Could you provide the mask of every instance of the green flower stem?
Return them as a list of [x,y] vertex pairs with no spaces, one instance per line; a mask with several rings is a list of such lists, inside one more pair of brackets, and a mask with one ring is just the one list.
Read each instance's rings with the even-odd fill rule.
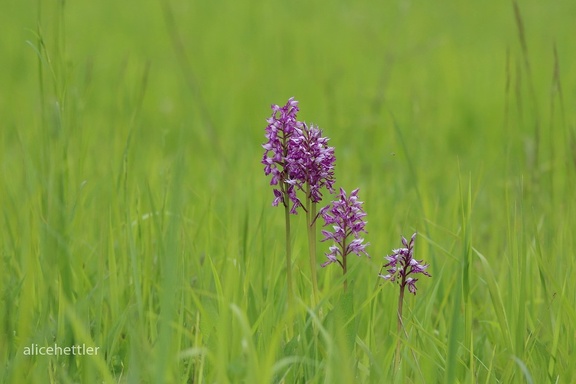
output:
[[401,342],[401,334],[403,326],[402,316],[403,308],[403,300],[404,296],[405,284],[406,277],[404,275],[402,279],[398,304],[398,310],[397,317],[398,315],[397,332],[397,336],[398,336],[396,349],[395,360],[395,371],[398,371],[400,362]]
[[288,302],[288,308],[292,310],[294,301],[293,294],[292,270],[291,253],[291,235],[290,220],[289,203],[286,201],[284,205],[285,209],[285,217],[286,239],[286,267],[287,281],[287,285],[288,293],[287,291]]
[[342,266],[344,278],[343,287],[344,293],[345,291],[346,293],[348,284],[347,283],[347,255],[345,254],[344,253],[346,249],[346,238],[344,238],[341,249],[342,249],[343,254],[342,259]]
[[309,253],[312,286],[313,290],[313,307],[318,303],[318,288],[317,277],[316,254],[316,209],[317,211],[316,203],[312,202],[310,198],[310,186],[307,182],[306,189],[306,215],[308,235]]

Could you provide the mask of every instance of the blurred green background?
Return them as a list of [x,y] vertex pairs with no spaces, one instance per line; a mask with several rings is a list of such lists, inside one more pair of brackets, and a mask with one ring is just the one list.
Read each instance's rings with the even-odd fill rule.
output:
[[[530,0],[520,4],[529,56],[523,55],[511,2],[489,1],[477,7],[463,2],[425,3],[406,1],[375,3],[371,1],[343,2],[170,2],[156,1],[89,4],[78,2],[41,2],[25,5],[9,1],[2,13],[2,62],[0,107],[3,118],[4,163],[17,160],[16,131],[25,143],[38,137],[43,116],[48,122],[57,102],[61,104],[65,134],[78,139],[80,159],[105,158],[102,163],[116,162],[131,127],[139,138],[133,142],[134,157],[144,162],[151,158],[153,164],[142,168],[152,177],[160,172],[157,155],[166,160],[182,138],[190,155],[211,162],[212,178],[238,172],[236,159],[257,158],[259,149],[254,143],[262,140],[262,127],[270,105],[294,96],[302,103],[301,119],[319,124],[340,149],[340,165],[350,156],[359,157],[365,169],[353,171],[382,172],[384,184],[402,175],[390,175],[389,154],[398,151],[390,118],[392,112],[403,130],[415,163],[461,160],[463,168],[498,173],[507,154],[520,155],[526,140],[534,140],[534,118],[540,126],[542,159],[550,152],[551,100],[556,100],[555,119],[559,119],[559,104],[553,81],[555,63],[553,50],[556,46],[567,111],[574,92],[572,20],[576,6],[567,0],[544,4]],[[436,181],[452,167],[437,167],[439,174],[425,173]],[[43,58],[40,82],[38,52]],[[246,155],[246,147],[254,149],[252,157]],[[259,172],[255,163],[250,172]],[[488,150],[494,156],[482,156]]]

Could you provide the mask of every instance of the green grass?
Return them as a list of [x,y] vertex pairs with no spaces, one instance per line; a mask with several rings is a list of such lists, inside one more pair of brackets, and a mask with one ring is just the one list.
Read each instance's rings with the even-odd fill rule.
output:
[[[444,1],[431,4],[403,1],[380,4],[365,0],[350,2],[191,2],[161,0],[132,2],[6,4],[0,14],[0,329],[0,383],[33,383],[390,383],[568,383],[576,381],[576,292],[575,273],[576,179],[576,78],[572,19],[576,6],[567,0],[546,4],[531,0],[518,3],[491,1],[478,7]],[[260,163],[270,103],[284,104],[291,95],[300,101],[301,119],[318,124],[336,148],[336,187],[359,188],[366,212],[370,259],[351,257],[348,294],[343,293],[340,268],[319,268],[320,304],[313,308],[304,213],[292,218],[295,306],[287,309],[283,210],[271,207],[272,192]],[[417,230],[416,257],[430,262],[432,278],[419,280],[418,295],[406,297],[404,316],[407,334],[396,335],[397,287],[376,279],[385,255]],[[24,347],[50,344],[100,346],[97,356],[25,356]],[[402,338],[402,359],[398,373],[393,372],[396,338]],[[328,244],[317,244],[318,263],[323,263]]]

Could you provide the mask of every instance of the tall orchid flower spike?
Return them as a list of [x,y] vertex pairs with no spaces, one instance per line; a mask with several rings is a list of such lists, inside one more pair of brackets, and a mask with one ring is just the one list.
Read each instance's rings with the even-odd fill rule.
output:
[[[287,294],[289,306],[293,305],[292,265],[291,260],[291,239],[290,214],[296,214],[298,207],[302,205],[296,194],[296,188],[293,182],[289,182],[293,179],[290,170],[290,160],[292,152],[296,149],[296,145],[292,139],[302,134],[302,123],[297,120],[298,102],[291,97],[284,106],[272,105],[272,116],[266,120],[268,124],[265,130],[267,142],[262,145],[264,152],[261,162],[264,166],[265,175],[271,175],[270,185],[274,186],[273,190],[274,198],[272,205],[277,207],[281,202],[284,207],[285,213],[286,274],[287,280]],[[290,201],[293,206],[290,208]]]
[[322,199],[322,190],[324,186],[330,193],[334,192],[333,185],[335,181],[334,173],[335,161],[334,148],[328,145],[329,138],[322,137],[322,131],[315,125],[308,125],[304,123],[301,131],[301,135],[293,136],[291,140],[294,147],[288,160],[290,175],[294,178],[289,183],[295,186],[305,194],[305,206],[309,251],[309,257],[314,305],[318,300],[318,294],[316,248],[316,227],[317,205]]

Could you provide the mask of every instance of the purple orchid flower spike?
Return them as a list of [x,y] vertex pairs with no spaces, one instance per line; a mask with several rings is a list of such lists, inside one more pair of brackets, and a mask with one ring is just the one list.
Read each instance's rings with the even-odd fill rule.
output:
[[415,237],[418,234],[414,233],[409,242],[404,236],[402,239],[403,248],[393,250],[392,254],[384,258],[389,262],[381,268],[389,272],[385,275],[381,274],[378,275],[386,280],[397,281],[400,285],[402,291],[406,285],[408,286],[409,292],[415,295],[417,290],[415,283],[419,280],[409,275],[422,274],[431,278],[431,275],[426,271],[430,264],[424,264],[423,260],[417,260],[413,258]]
[[[322,230],[324,237],[323,241],[332,240],[335,244],[330,247],[329,252],[325,254],[328,259],[321,267],[325,267],[330,264],[336,263],[340,265],[345,275],[347,271],[347,256],[353,253],[360,257],[362,253],[369,257],[365,249],[368,245],[361,236],[362,232],[367,233],[365,227],[367,222],[364,219],[366,214],[362,207],[362,202],[358,200],[358,195],[359,189],[353,190],[347,197],[345,190],[341,188],[339,198],[327,206],[320,210],[319,214],[323,217],[326,226],[332,225],[334,231]],[[345,289],[347,285],[346,279],[344,285]]]
[[313,125],[308,126],[304,123],[301,130],[301,135],[291,137],[293,147],[288,160],[290,167],[290,174],[293,178],[293,184],[306,193],[312,203],[319,203],[322,199],[321,189],[325,186],[331,194],[335,191],[333,187],[335,180],[334,174],[335,162],[334,147],[328,146],[328,137],[322,137],[322,132],[317,126]]
[[271,105],[272,115],[267,120],[266,134],[267,142],[262,145],[265,151],[261,162],[264,166],[265,175],[272,175],[270,185],[279,187],[273,190],[274,195],[273,206],[278,206],[281,202],[284,206],[288,206],[290,200],[293,204],[289,213],[296,214],[296,209],[302,205],[296,194],[296,185],[292,181],[295,177],[291,174],[290,167],[290,159],[297,146],[293,139],[301,136],[302,132],[303,124],[297,120],[297,114],[299,110],[298,102],[291,97],[283,107],[276,105]]

